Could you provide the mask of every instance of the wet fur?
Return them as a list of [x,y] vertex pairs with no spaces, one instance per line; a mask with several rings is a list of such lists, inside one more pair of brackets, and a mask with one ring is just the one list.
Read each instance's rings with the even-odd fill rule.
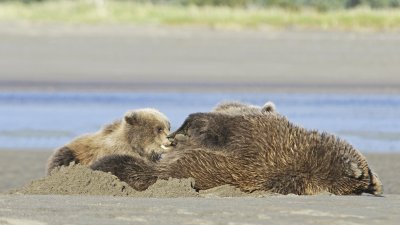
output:
[[[189,116],[178,130],[173,133],[170,137],[186,137],[177,141],[176,150],[167,154],[158,164],[144,165],[134,157],[126,157],[122,163],[114,156],[110,156],[92,168],[96,170],[107,171],[117,175],[120,179],[135,187],[139,181],[141,187],[149,180],[148,176],[161,179],[194,177],[195,181],[195,188],[202,190],[225,184],[230,184],[237,187],[246,192],[251,192],[259,190],[268,191],[284,194],[292,193],[302,195],[311,195],[326,192],[341,195],[368,193],[376,195],[382,194],[382,185],[379,179],[370,169],[364,156],[349,144],[333,135],[307,130],[291,123],[284,117],[277,114],[236,114],[213,112],[209,113],[196,113]],[[120,165],[117,169],[113,168],[115,163]],[[153,184],[151,179],[147,186]]]

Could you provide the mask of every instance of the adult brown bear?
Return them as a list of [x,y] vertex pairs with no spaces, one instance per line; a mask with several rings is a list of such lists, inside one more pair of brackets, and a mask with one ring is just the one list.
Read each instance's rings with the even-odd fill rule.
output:
[[112,173],[138,190],[144,190],[158,179],[179,178],[187,178],[191,177],[195,179],[195,188],[201,190],[207,189],[221,185],[228,184],[235,186],[246,192],[251,192],[259,190],[285,194],[311,195],[326,192],[341,195],[369,193],[376,195],[382,194],[382,185],[379,179],[370,169],[364,156],[349,144],[330,134],[307,130],[292,123],[277,113],[257,114],[252,113],[248,114],[211,112],[190,114],[179,129],[170,135],[176,145],[174,151],[167,153],[159,163],[148,163],[139,158],[125,155],[116,155],[108,156],[92,164],[93,169]]

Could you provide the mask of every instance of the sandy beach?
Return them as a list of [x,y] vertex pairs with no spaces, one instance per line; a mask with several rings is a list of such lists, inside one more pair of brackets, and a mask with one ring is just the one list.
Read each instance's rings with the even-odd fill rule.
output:
[[[354,33],[307,31],[254,31],[216,30],[201,28],[169,28],[154,26],[146,27],[70,26],[15,24],[0,24],[0,91],[54,91],[167,92],[203,91],[224,92],[341,93],[400,94],[400,53],[400,39],[397,33]],[[210,195],[177,197],[164,195],[151,198],[144,196],[123,197],[119,196],[55,195],[9,194],[11,190],[19,189],[34,180],[43,178],[45,174],[45,164],[52,151],[0,149],[0,225],[29,224],[33,225],[56,224],[305,224],[400,224],[400,182],[397,178],[400,167],[400,153],[371,153],[365,154],[370,165],[382,180],[384,187],[384,198],[367,195],[357,196],[334,196],[330,195],[310,196],[278,196],[274,195],[225,198],[222,193],[235,193],[232,189],[215,190]]]

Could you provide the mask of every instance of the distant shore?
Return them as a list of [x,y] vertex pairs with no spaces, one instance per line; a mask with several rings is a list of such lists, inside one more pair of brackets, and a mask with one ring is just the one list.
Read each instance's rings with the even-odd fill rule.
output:
[[329,30],[371,31],[392,30],[399,31],[400,26],[399,8],[383,9],[370,9],[366,7],[353,9],[318,10],[307,7],[301,7],[295,10],[273,7],[262,7],[254,5],[249,7],[205,6],[170,4],[149,4],[130,1],[88,1],[78,0],[76,1],[34,1],[29,4],[23,4],[16,2],[1,2],[0,7],[0,21],[10,21],[36,23],[90,24],[137,24],[142,25],[155,24],[180,26],[184,25],[234,29],[267,27],[280,29],[295,28]]
[[278,92],[349,93],[400,94],[400,89],[400,53],[400,36],[396,33],[367,33],[285,30],[217,30],[201,27],[190,27],[110,25],[71,25],[4,23],[0,24],[0,58],[7,60],[0,63],[0,91],[100,91],[123,92],[252,92]]

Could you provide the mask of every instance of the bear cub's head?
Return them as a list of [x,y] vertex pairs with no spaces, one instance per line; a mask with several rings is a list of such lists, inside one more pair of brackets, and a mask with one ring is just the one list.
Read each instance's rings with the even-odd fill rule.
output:
[[146,108],[144,109],[134,110],[126,112],[122,123],[124,132],[133,149],[143,156],[150,158],[154,156],[158,156],[171,150],[171,143],[167,137],[170,132],[170,123],[167,117],[156,109]]

